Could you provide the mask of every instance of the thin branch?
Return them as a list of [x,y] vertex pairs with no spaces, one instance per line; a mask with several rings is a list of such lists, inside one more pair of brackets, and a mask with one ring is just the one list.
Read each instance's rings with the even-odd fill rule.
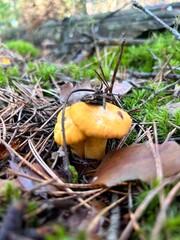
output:
[[107,85],[108,88],[108,84],[106,78],[106,77],[102,68],[102,66],[99,67],[103,77],[104,81]]
[[109,92],[112,93],[113,88],[117,73],[118,69],[119,66],[121,61],[124,48],[125,44],[125,41],[127,40],[123,39],[121,45],[121,50],[116,64],[112,78],[111,83],[109,88]]
[[74,212],[75,211],[80,207],[84,205],[84,204],[89,202],[97,197],[108,190],[108,188],[103,188],[105,189],[99,189],[99,191],[88,198],[81,202],[77,205],[71,208],[72,211]]
[[94,69],[95,72],[103,84],[108,88],[109,87],[107,83],[103,78],[98,72],[98,71]]
[[156,16],[150,11],[146,8],[145,8],[139,3],[135,0],[132,0],[133,5],[138,8],[151,17],[157,22],[160,24],[166,29],[174,35],[177,39],[178,40],[180,41],[180,35],[176,29],[172,28],[169,26],[159,18]]
[[164,142],[164,143],[170,141],[171,138],[176,131],[178,129],[174,128],[171,132],[169,132]]
[[[120,209],[121,207],[122,206],[118,205],[112,209],[110,214],[109,221],[109,226],[107,231],[106,238],[104,239],[108,240],[112,240],[117,239],[120,231],[120,227],[119,227],[121,224],[121,213]],[[113,192],[111,201],[112,203],[117,201],[118,199],[118,195],[114,193]]]
[[113,208],[126,199],[127,199],[127,195],[123,197],[114,202],[110,205],[101,210],[92,220],[89,225],[87,229],[89,233],[93,232],[93,231],[98,223],[101,217],[104,215]]
[[[131,77],[142,78],[147,78],[145,79],[154,78],[157,76],[157,72],[139,72],[135,71],[127,70],[127,73],[129,73]],[[180,74],[168,73],[168,75],[167,73],[165,77],[164,75],[164,78],[168,78],[173,80],[177,80],[180,79]]]
[[156,178],[160,181],[162,181],[163,177],[163,172],[162,163],[160,158],[158,146],[157,135],[157,129],[154,121],[153,124],[154,132],[155,140],[155,144],[153,144],[153,142],[151,134],[149,130],[147,132],[147,136],[150,143],[151,150],[154,158],[154,162],[156,167]]
[[173,83],[168,85],[156,92],[149,96],[146,100],[141,103],[139,107],[141,107],[152,99],[159,94],[164,91],[174,86],[180,82],[180,79],[175,82],[173,82]]
[[77,90],[73,90],[68,96],[65,102],[64,103],[62,111],[62,119],[61,117],[62,129],[63,145],[64,150],[65,154],[65,159],[64,157],[63,161],[64,159],[63,164],[64,169],[68,174],[69,181],[70,183],[71,175],[69,171],[69,166],[70,164],[69,159],[69,155],[66,141],[65,128],[65,123],[64,125],[65,119],[65,109],[67,105],[68,101],[72,94],[77,92],[84,91],[94,92],[94,90],[90,89],[75,89]]

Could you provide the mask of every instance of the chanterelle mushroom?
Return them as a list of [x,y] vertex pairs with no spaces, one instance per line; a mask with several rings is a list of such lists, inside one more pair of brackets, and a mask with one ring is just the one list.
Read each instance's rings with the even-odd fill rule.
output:
[[[129,115],[124,111],[118,107],[112,104],[107,102],[105,108],[103,106],[99,105],[88,104],[83,102],[78,102],[69,107],[66,107],[65,112],[65,132],[66,142],[79,157],[84,158],[88,158],[100,160],[104,156],[106,147],[107,139],[120,138],[126,135],[131,127],[132,121]],[[61,121],[62,115],[62,110],[58,116],[57,122],[54,131],[54,138],[57,143],[63,146],[62,129],[62,125]]]

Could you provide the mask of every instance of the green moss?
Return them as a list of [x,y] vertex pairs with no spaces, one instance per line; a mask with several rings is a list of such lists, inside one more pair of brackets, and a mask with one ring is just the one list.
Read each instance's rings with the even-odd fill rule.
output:
[[[38,80],[42,88],[44,88],[49,89],[51,86],[50,81],[52,76],[54,79],[56,76],[57,67],[55,65],[51,64],[43,63],[30,62],[32,61],[28,62],[24,69],[28,74],[30,76],[32,76],[32,83],[35,84],[36,84]],[[2,86],[11,85],[13,79],[20,78],[21,74],[17,65],[12,67],[8,67],[7,69],[1,68],[0,69],[0,85]]]
[[176,214],[178,215],[174,216],[176,215],[168,217],[164,225],[165,225],[166,228],[170,230],[177,231],[177,230],[180,231],[179,229],[180,223],[180,216],[178,214],[179,211],[176,211]]
[[[134,233],[134,238],[132,239],[136,239],[141,232],[145,238],[145,239],[149,239],[149,237],[152,233],[152,229],[154,228],[155,221],[160,210],[160,202],[159,195],[157,194],[148,205],[139,223],[140,227],[140,231]],[[159,237],[160,240],[166,239],[164,236],[166,233],[169,238],[169,239],[176,240],[180,233],[179,224],[180,226],[179,208],[179,204],[178,197],[173,199],[173,201],[168,209],[167,213],[167,217]],[[154,187],[157,186],[157,182],[153,183],[153,186],[150,186],[142,182],[141,182],[143,190],[136,195],[136,193],[133,194],[135,194],[134,201],[134,211],[140,205]],[[165,198],[166,197],[172,189],[172,185],[168,185],[163,191],[164,191]]]
[[83,64],[77,65],[73,63],[69,63],[71,64],[68,64],[62,68],[60,68],[60,72],[61,71],[66,75],[71,77],[75,80],[80,80],[84,78],[94,78],[96,74],[95,73],[93,68],[84,67],[86,66]]
[[[158,66],[158,60],[160,61],[162,65],[166,62],[169,57],[172,56],[170,63],[173,66],[178,65],[178,64],[180,60],[180,42],[175,39],[170,33],[167,32],[163,34],[158,34],[151,38],[152,42],[148,41],[146,43],[139,46],[130,46],[125,48],[125,51],[123,55],[122,61],[122,65],[128,68],[131,68],[137,70],[146,72],[150,72],[152,71],[154,66]],[[155,58],[153,56],[154,54]]]
[[14,200],[20,199],[20,194],[21,194],[19,189],[13,186],[13,184],[9,181],[7,179],[6,183],[1,186],[0,191],[0,219],[3,218],[4,215],[10,203]]
[[14,77],[20,77],[21,74],[20,74],[18,66],[15,66],[7,68],[6,73],[8,76],[9,77],[13,76]]
[[[94,70],[98,71],[100,73],[99,67],[100,65],[103,69],[103,71],[107,81],[111,80],[110,79],[111,68],[105,66],[103,62],[99,63],[98,64],[98,60],[94,57],[82,62],[77,65],[73,63],[68,64],[59,70],[61,71],[66,75],[71,77],[75,80],[79,80],[87,78],[92,79],[98,76]],[[94,63],[89,65],[89,62],[93,62]],[[102,75],[101,73],[100,75]]]
[[22,40],[18,40],[14,41],[11,41],[5,42],[5,45],[9,48],[16,51],[20,54],[24,56],[36,57],[40,55],[40,51],[36,48],[30,43]]
[[4,70],[3,68],[0,68],[0,86],[4,86],[7,85],[8,80]]
[[0,86],[5,86],[9,84],[11,85],[13,79],[17,77],[20,77],[21,73],[20,75],[19,68],[16,66],[12,66],[14,67],[8,67],[7,69],[1,68],[0,69]]
[[19,189],[15,188],[11,183],[7,183],[6,186],[5,190],[4,188],[4,192],[3,197],[4,195],[4,201],[9,204],[12,200],[19,199],[20,197],[20,193]]
[[52,77],[55,77],[56,73],[56,69],[57,69],[55,65],[51,64],[43,63],[39,64],[38,63],[37,71],[36,73],[38,78],[40,78],[41,77],[43,81],[49,80],[51,76]]
[[138,70],[147,72],[151,71],[153,66],[154,62],[148,50],[148,45],[146,44],[144,44],[140,46],[136,46],[126,47],[123,56],[122,61],[122,65],[127,68],[130,68]]
[[32,75],[33,79],[33,83],[35,84],[36,82],[40,80],[40,85],[43,87],[41,88],[46,88],[46,89],[50,88],[50,81],[51,77],[55,78],[56,74],[57,68],[55,65],[51,64],[43,63],[45,62],[41,63],[28,62],[26,69],[26,70],[28,73],[28,74]]
[[[26,213],[28,214],[32,213],[37,210],[40,206],[38,204],[35,200],[30,200],[28,203],[27,207],[26,208]],[[33,215],[30,219],[29,217],[29,223],[32,224],[30,225],[35,227],[38,226],[38,217],[37,215]]]
[[[160,142],[165,140],[166,137],[169,132],[173,130],[174,126],[171,125],[171,123],[176,125],[179,126],[180,122],[180,111],[177,111],[172,117],[168,112],[168,111],[164,106],[175,97],[169,97],[168,92],[164,91],[159,94],[143,105],[141,106],[144,100],[148,99],[148,97],[154,92],[143,89],[144,90],[134,89],[133,89],[130,94],[127,95],[123,100],[123,105],[125,109],[131,110],[135,109],[139,109],[140,110],[132,114],[132,117],[137,120],[136,121],[140,123],[143,122],[147,122],[146,126],[145,127],[147,128],[151,126],[153,121],[157,123],[157,128],[158,138]],[[164,87],[164,84],[161,84],[158,89],[155,88],[157,88],[156,84],[150,84],[150,87],[154,89],[154,91],[158,91]],[[134,131],[130,137],[130,143],[132,143],[135,138],[136,132]],[[173,135],[178,137],[179,133],[178,129],[175,134]],[[180,100],[176,99],[177,103]],[[164,99],[160,101],[159,100],[159,99]],[[164,97],[168,96],[168,98]]]

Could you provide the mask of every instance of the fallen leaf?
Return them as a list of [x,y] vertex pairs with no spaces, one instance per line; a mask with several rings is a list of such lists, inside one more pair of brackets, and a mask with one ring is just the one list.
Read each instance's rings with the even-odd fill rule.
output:
[[133,87],[128,81],[124,81],[120,82],[116,81],[114,83],[113,90],[113,94],[117,94],[122,96],[123,95],[124,95],[129,92],[132,88]]
[[11,65],[11,61],[10,58],[4,57],[0,57],[0,65],[3,65],[8,66],[6,65]]
[[[24,190],[30,190],[35,187],[36,182],[33,181],[33,180],[23,177],[19,176],[16,178],[20,181],[19,182],[22,186]],[[21,174],[22,172],[22,174],[26,174],[28,173],[28,169],[30,169],[26,166],[23,166],[19,167],[19,165],[14,161],[10,160],[9,163],[9,167],[14,170]],[[30,176],[34,176],[32,173],[32,171]],[[38,176],[36,175],[35,175],[36,178]]]
[[[2,144],[0,144],[0,160],[3,160],[9,157],[10,155],[10,154],[6,147]],[[15,140],[17,141],[10,142],[12,143],[10,144],[13,149],[16,150],[17,150],[20,144],[19,140]]]
[[[91,185],[105,185],[109,187],[116,185],[121,182],[125,181],[134,180],[138,179],[149,183],[156,179],[156,172],[155,161],[149,144],[148,142],[143,144],[135,145],[129,147],[116,150],[111,152],[106,155],[102,163],[98,168],[96,172],[93,180]],[[180,147],[177,143],[172,141],[173,142],[165,142],[159,146],[159,153],[162,164],[163,170],[163,177],[169,177],[179,172],[180,170]]]
[[[10,160],[9,163],[10,168],[16,171],[21,174],[25,174],[28,176],[34,177],[41,180],[41,177],[34,172],[27,166],[23,165],[20,168],[19,165],[14,161]],[[23,190],[30,191],[36,187],[39,183],[40,182],[37,182],[28,178],[22,176],[18,176],[17,179],[21,185],[23,189]],[[47,194],[46,191],[56,191],[57,189],[57,188],[49,184],[47,184],[47,185],[39,187],[38,189],[33,191],[35,195],[40,195],[44,198],[47,198]],[[37,163],[33,163],[33,164],[36,168],[38,170],[47,176],[48,176],[42,167]],[[39,189],[40,191],[40,192],[38,191]]]
[[167,109],[168,113],[173,116],[174,115],[179,111],[180,111],[180,102],[176,102],[178,103],[171,103],[167,104],[161,108],[165,109],[163,108]]
[[[59,90],[60,94],[60,100],[61,102],[65,102],[70,93],[74,90],[83,89],[92,89],[91,84],[90,86],[90,81],[86,79],[87,80],[82,80],[81,82],[77,82],[74,86],[72,82],[68,82],[62,85]],[[79,101],[82,97],[88,93],[88,92],[84,90],[85,91],[81,91],[73,93],[69,99],[68,103],[69,102],[72,103]]]
[[60,97],[59,97],[61,102],[65,102],[65,101],[67,97],[73,89],[73,83],[69,82],[66,83],[61,86],[60,87],[59,89]]

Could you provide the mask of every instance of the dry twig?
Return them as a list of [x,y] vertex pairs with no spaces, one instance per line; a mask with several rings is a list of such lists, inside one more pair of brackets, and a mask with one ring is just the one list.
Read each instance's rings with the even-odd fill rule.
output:
[[132,0],[133,5],[141,10],[151,17],[157,22],[160,24],[166,29],[174,35],[177,39],[178,40],[180,41],[180,35],[176,29],[172,28],[169,26],[159,18],[156,16],[150,11],[146,8],[145,8],[139,3],[135,0]]

